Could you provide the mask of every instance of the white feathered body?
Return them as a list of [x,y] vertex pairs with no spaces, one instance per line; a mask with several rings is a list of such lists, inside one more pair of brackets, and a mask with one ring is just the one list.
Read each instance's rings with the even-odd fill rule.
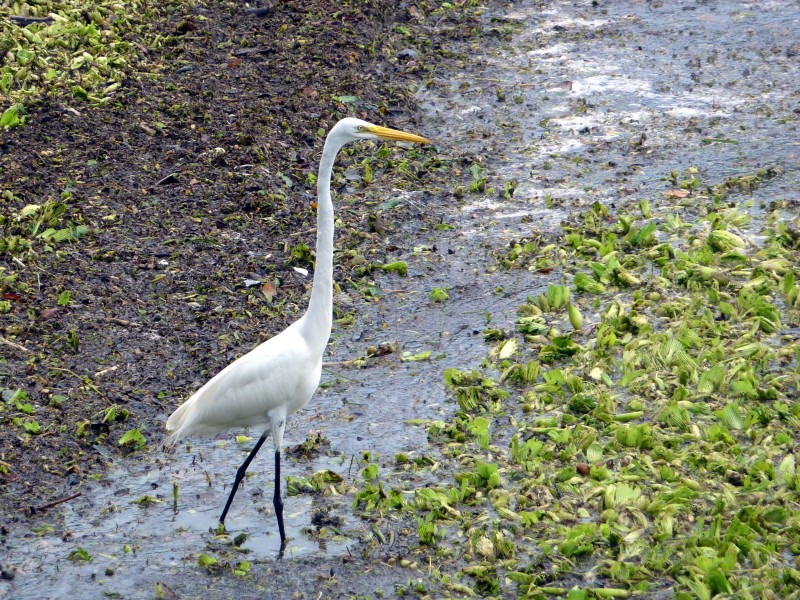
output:
[[301,334],[303,318],[226,367],[198,390],[171,415],[166,425],[173,442],[193,434],[210,435],[232,428],[252,426],[258,432],[269,430],[276,423],[283,423],[288,415],[295,413],[308,403],[319,383],[322,363],[322,353],[317,349],[311,349]]
[[193,434],[212,434],[232,428],[250,426],[265,434],[271,432],[276,453],[280,452],[286,418],[306,405],[319,384],[323,354],[331,332],[332,318],[334,215],[330,192],[330,180],[336,155],[345,143],[361,139],[380,139],[429,143],[425,138],[373,125],[359,119],[345,118],[338,122],[328,134],[321,157],[317,181],[318,201],[316,252],[317,259],[308,310],[297,322],[228,366],[204,385],[170,416],[166,425],[174,442]]

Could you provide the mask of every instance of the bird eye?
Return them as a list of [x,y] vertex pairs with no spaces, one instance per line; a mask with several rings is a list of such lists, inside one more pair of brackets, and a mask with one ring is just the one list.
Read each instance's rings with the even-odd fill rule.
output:
[[364,132],[366,131],[366,127],[362,125],[359,125],[357,129],[358,129],[359,132]]

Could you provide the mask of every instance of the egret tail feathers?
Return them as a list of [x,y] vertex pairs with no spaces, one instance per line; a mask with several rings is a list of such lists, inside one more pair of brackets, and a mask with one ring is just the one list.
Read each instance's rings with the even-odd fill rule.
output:
[[182,437],[181,432],[192,403],[189,399],[185,402],[177,409],[176,409],[168,419],[166,424],[166,428],[169,433],[165,440],[165,444],[168,446],[173,446]]

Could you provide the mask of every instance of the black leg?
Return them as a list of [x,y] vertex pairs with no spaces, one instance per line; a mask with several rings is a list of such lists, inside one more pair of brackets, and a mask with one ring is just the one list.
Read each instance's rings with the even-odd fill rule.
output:
[[248,456],[237,471],[235,480],[226,504],[219,520],[220,523],[223,524],[228,511],[240,483],[244,477],[250,464],[268,436],[268,432],[264,432]]
[[285,533],[283,517],[283,503],[280,491],[280,449],[275,452],[275,485],[273,502],[279,527],[279,532],[281,540],[281,550],[285,544],[286,537]]

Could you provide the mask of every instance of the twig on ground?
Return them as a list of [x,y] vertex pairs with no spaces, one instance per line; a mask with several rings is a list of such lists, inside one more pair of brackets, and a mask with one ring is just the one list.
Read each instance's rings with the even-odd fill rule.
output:
[[21,345],[11,341],[0,335],[0,343],[7,345],[25,353],[32,354],[32,351]]
[[81,492],[74,494],[74,495],[57,500],[39,507],[29,506],[30,514],[32,515],[43,511],[61,504],[72,500],[81,496]]
[[20,25],[25,26],[36,23],[49,23],[54,21],[53,17],[31,17],[12,15],[8,17],[13,21],[14,21]]

